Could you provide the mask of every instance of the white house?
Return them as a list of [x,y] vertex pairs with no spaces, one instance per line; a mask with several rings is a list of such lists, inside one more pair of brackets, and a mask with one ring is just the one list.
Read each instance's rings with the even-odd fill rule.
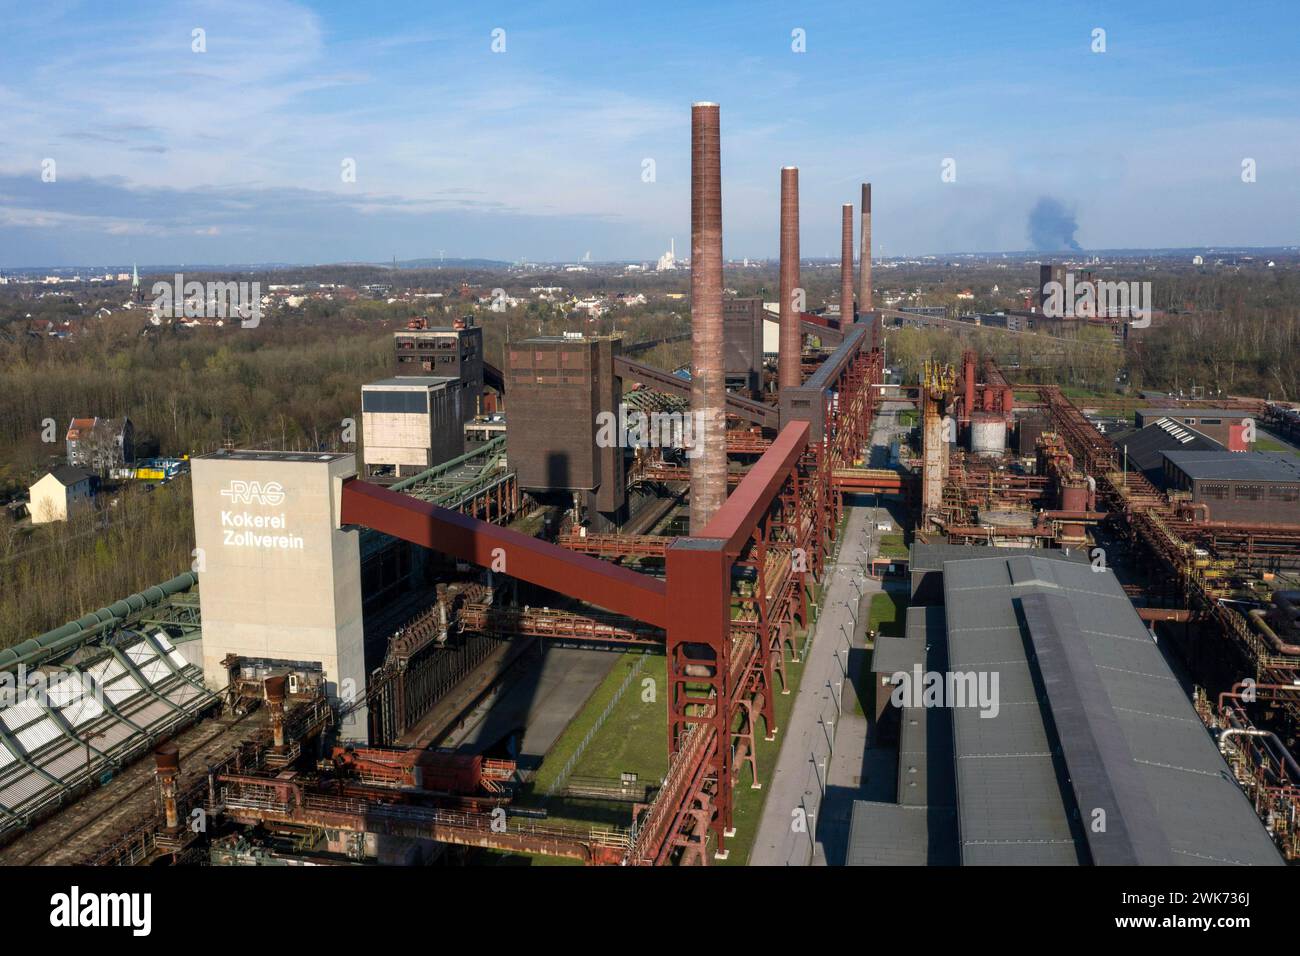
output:
[[70,513],[83,504],[88,504],[93,498],[95,476],[80,468],[61,464],[29,487],[29,501],[28,508],[33,524],[67,520]]

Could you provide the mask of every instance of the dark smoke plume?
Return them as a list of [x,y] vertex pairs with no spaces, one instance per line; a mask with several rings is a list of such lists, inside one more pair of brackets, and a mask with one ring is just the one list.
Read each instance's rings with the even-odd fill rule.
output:
[[1059,251],[1064,250],[1077,251],[1081,248],[1074,237],[1078,227],[1074,214],[1060,201],[1050,197],[1041,197],[1029,213],[1027,229],[1032,248],[1037,251]]

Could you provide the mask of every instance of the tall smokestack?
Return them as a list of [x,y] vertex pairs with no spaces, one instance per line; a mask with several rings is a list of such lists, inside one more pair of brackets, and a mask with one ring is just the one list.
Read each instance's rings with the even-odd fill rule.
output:
[[782,167],[781,174],[780,238],[780,271],[779,292],[780,296],[778,370],[778,384],[781,389],[800,386],[802,381],[800,364],[801,352],[800,318],[802,302],[794,302],[800,286],[798,167]]
[[727,498],[727,470],[725,421],[724,334],[722,303],[722,231],[720,161],[720,117],[717,103],[695,103],[692,108],[692,236],[691,265],[692,311],[692,408],[699,426],[690,473],[690,533],[698,535]]
[[861,207],[860,266],[858,297],[860,314],[873,310],[872,281],[871,234],[871,183],[862,183]]
[[840,318],[842,328],[854,321],[853,258],[853,204],[845,203],[842,207],[842,220]]

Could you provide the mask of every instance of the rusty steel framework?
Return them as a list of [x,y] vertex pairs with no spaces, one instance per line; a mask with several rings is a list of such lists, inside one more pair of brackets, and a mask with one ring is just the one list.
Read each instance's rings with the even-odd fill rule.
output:
[[[634,829],[624,859],[630,863],[704,862],[710,845],[721,856],[734,829],[733,788],[744,768],[756,783],[755,737],[761,720],[766,738],[776,734],[773,694],[785,686],[785,662],[795,654],[793,631],[807,622],[807,576],[822,574],[824,555],[840,513],[839,494],[832,479],[837,468],[854,461],[869,433],[883,359],[859,336],[826,377],[820,409],[822,441],[810,442],[811,422],[789,421],[699,534],[672,540],[665,550],[666,577],[661,580],[353,480],[343,483],[342,522],[366,526],[486,567],[503,558],[505,573],[622,615],[622,619],[564,611],[510,612],[466,606],[473,624],[494,630],[493,614],[508,630],[573,639],[645,645],[659,627],[668,663],[668,741],[671,757],[667,781]],[[733,594],[732,566],[753,567],[756,581],[750,594]]]
[[[835,479],[855,465],[869,436],[883,361],[873,333],[844,334],[839,348],[803,383],[799,365],[797,169],[783,169],[781,376],[801,391],[801,411],[783,410],[780,430],[773,439],[743,432],[726,439],[723,394],[695,393],[696,407],[717,410],[713,462],[722,465],[710,481],[692,481],[692,534],[666,542],[662,579],[511,530],[431,501],[352,478],[341,483],[339,524],[369,528],[560,594],[604,611],[499,608],[473,594],[459,610],[459,623],[487,635],[506,632],[559,639],[663,647],[668,668],[667,739],[670,761],[665,783],[628,829],[581,829],[517,823],[500,833],[482,799],[435,801],[394,794],[393,788],[280,774],[301,748],[302,720],[280,719],[270,740],[212,770],[204,801],[210,811],[237,822],[417,836],[455,844],[558,854],[592,863],[654,864],[707,862],[711,854],[724,858],[735,829],[733,789],[745,772],[757,786],[756,735],[777,735],[774,694],[786,690],[786,662],[797,659],[795,631],[808,625],[810,576],[819,577],[841,513],[841,493],[855,486]],[[721,220],[717,106],[697,103],[693,111],[693,293],[699,380],[716,365],[721,389],[721,355],[713,362],[712,315],[721,318]],[[445,631],[441,610],[411,623],[407,663]],[[651,550],[641,541],[611,544],[608,537],[591,541],[598,553]],[[728,443],[736,454],[761,455],[747,470],[727,473]],[[409,721],[409,708],[398,700],[395,725]],[[518,505],[494,500],[486,518]],[[200,799],[198,792],[180,795],[180,809]],[[747,569],[738,587],[732,577],[736,566]],[[320,733],[314,718],[306,733]],[[727,480],[738,482],[728,498]]]
[[[1208,634],[1219,634],[1245,663],[1256,686],[1286,689],[1271,699],[1296,727],[1300,722],[1300,696],[1292,692],[1300,678],[1300,656],[1271,646],[1243,615],[1219,599],[1225,592],[1225,578],[1234,571],[1255,569],[1259,560],[1275,559],[1297,539],[1296,529],[1216,526],[1189,520],[1177,503],[1154,487],[1139,473],[1122,469],[1114,447],[1055,386],[1022,386],[1035,388],[1077,466],[1096,481],[1097,510],[1106,509],[1130,544],[1157,559],[1165,587],[1182,606],[1174,619],[1196,622]],[[1300,767],[1279,775],[1252,741],[1224,749],[1230,765],[1265,819],[1282,821],[1282,826],[1269,828],[1285,854],[1294,858],[1297,848],[1296,820],[1300,817]],[[1217,712],[1202,706],[1202,716],[1212,728],[1251,728],[1244,711],[1221,702]]]

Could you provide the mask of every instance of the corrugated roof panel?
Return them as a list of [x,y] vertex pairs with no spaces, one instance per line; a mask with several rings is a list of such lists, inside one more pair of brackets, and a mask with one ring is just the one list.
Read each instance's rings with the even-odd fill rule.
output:
[[126,715],[132,722],[147,729],[151,728],[164,721],[170,716],[175,714],[175,710],[165,702],[151,699],[146,705],[131,712]]
[[25,696],[0,712],[0,718],[9,730],[15,731],[45,717],[46,713],[36,700]]
[[148,663],[157,657],[157,652],[150,643],[142,639],[125,648],[124,652],[138,667]]
[[47,716],[44,720],[35,722],[16,734],[17,741],[29,755],[33,753],[46,744],[63,736],[56,722]]
[[203,690],[187,682],[181,682],[175,687],[167,691],[165,696],[179,706],[185,707],[202,698],[208,697]]
[[161,658],[155,657],[150,662],[142,666],[137,665],[143,677],[152,685],[156,685],[172,675],[172,671]]
[[34,797],[55,786],[35,771],[29,771],[4,784],[0,791],[0,805],[17,810]]
[[3,741],[0,741],[0,770],[15,762],[15,758]]
[[136,731],[128,724],[119,720],[115,720],[97,731],[103,735],[95,739],[94,746],[102,751],[109,751],[122,742],[135,735]]
[[131,699],[140,693],[142,689],[140,684],[132,675],[125,673],[106,687],[104,693],[107,700],[116,707]]
[[[54,777],[65,781],[84,770],[86,766],[86,752],[84,747],[72,747],[57,754],[52,754],[37,762],[38,766]],[[104,759],[92,750],[91,757],[92,768]]]
[[79,727],[99,717],[105,713],[105,709],[101,702],[93,696],[87,695],[61,709],[61,715],[75,727]]
[[49,703],[56,708],[60,708],[81,697],[83,693],[81,675],[77,673],[71,673],[66,675],[61,675],[56,679],[52,679],[47,683],[46,694]]

